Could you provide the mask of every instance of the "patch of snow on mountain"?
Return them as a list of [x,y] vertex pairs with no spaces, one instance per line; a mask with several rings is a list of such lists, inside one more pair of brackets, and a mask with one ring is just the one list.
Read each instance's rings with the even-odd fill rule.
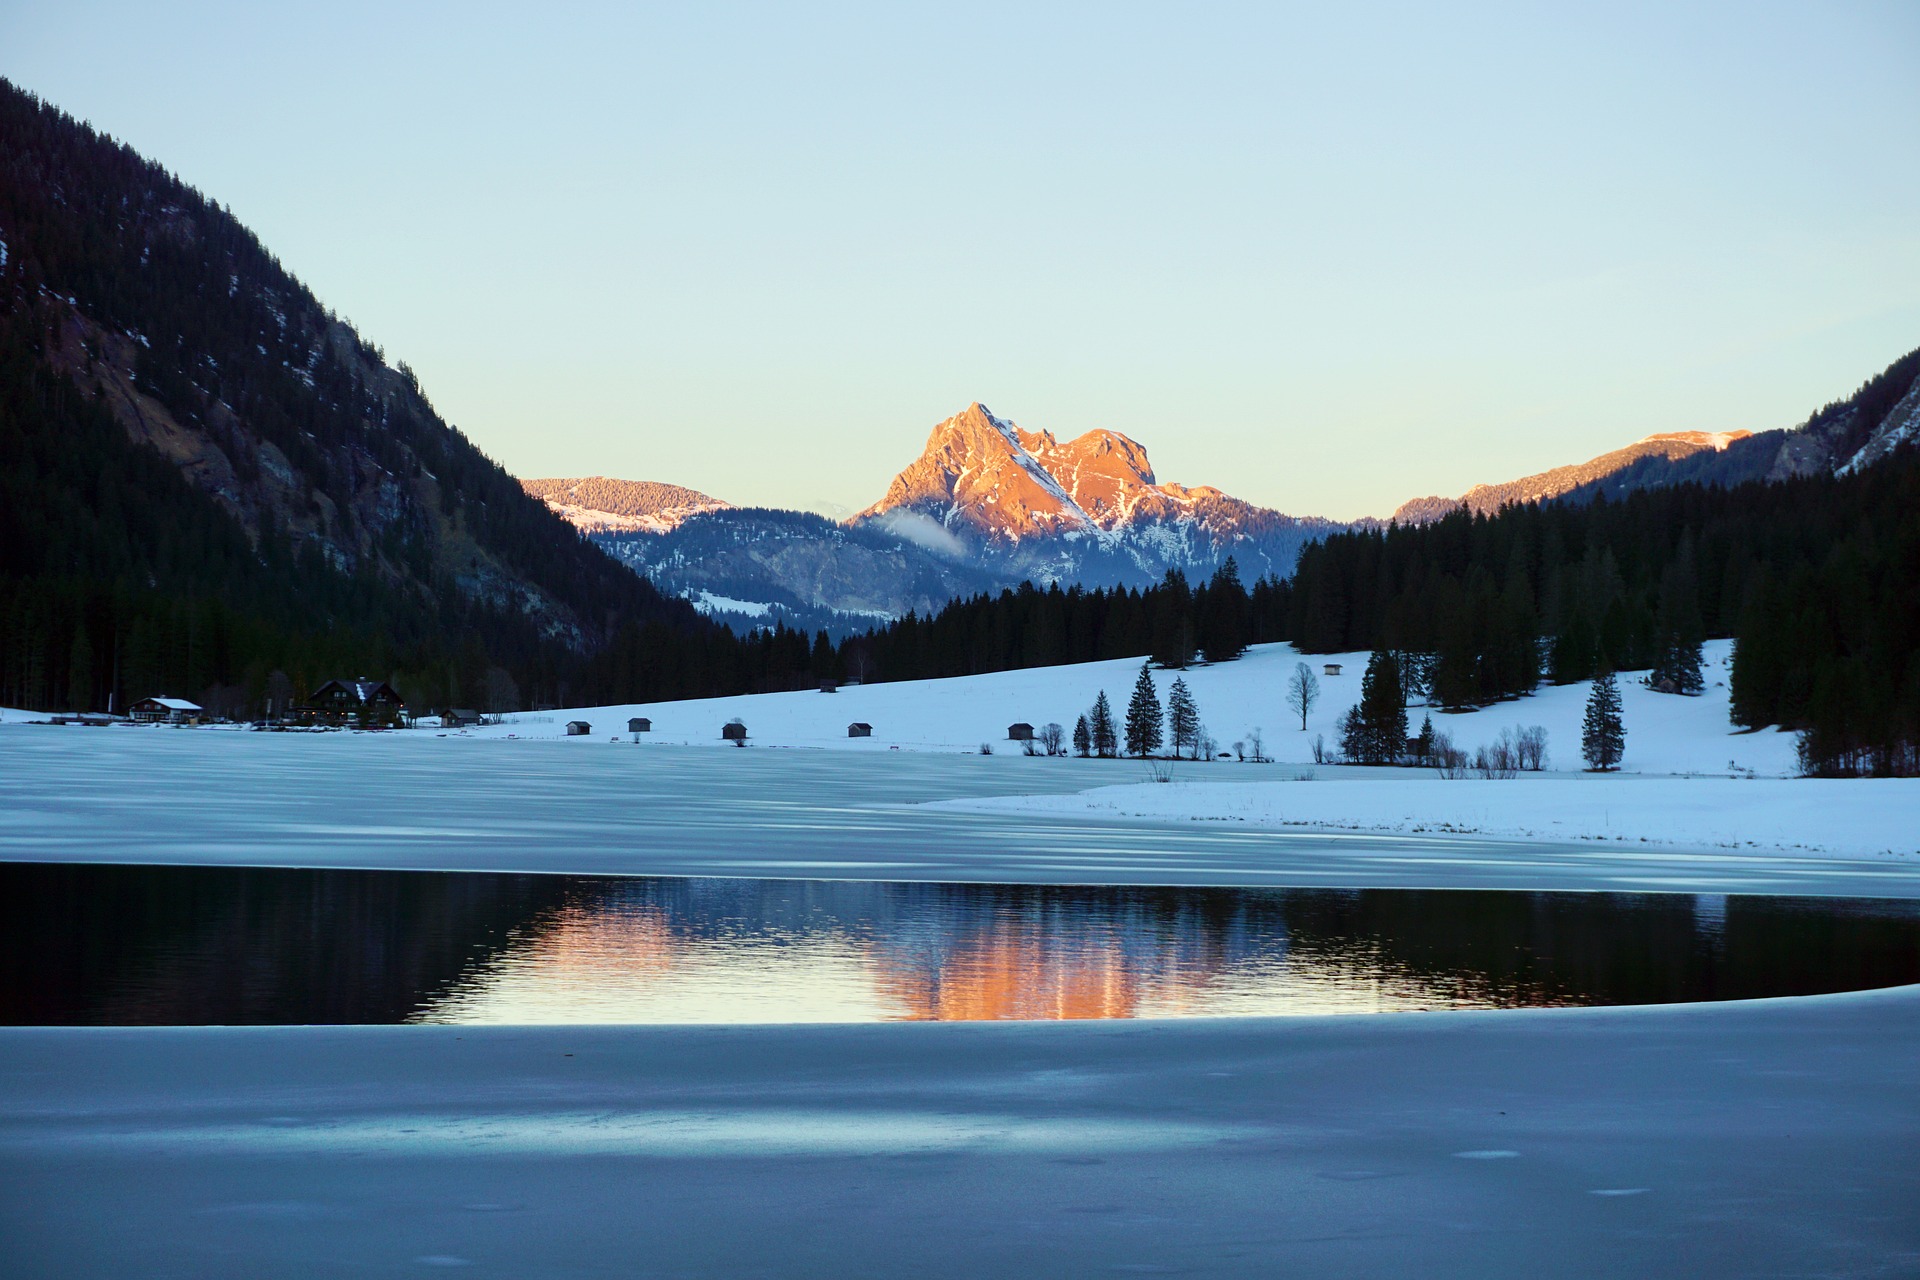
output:
[[766,603],[739,600],[714,594],[702,589],[694,596],[689,597],[700,612],[710,614],[716,611],[740,614],[755,617],[766,617],[772,610],[772,606]]

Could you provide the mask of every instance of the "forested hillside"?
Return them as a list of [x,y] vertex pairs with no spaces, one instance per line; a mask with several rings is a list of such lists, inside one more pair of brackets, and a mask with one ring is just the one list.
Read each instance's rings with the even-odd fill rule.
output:
[[695,683],[652,685],[659,696],[717,691],[751,681],[751,651],[601,554],[436,414],[404,363],[394,367],[316,300],[229,213],[134,153],[0,80],[0,539],[0,704],[97,709],[155,692],[181,693],[236,712],[339,675],[394,676],[415,706],[558,703],[600,692],[611,639],[645,626],[671,657],[648,667]]

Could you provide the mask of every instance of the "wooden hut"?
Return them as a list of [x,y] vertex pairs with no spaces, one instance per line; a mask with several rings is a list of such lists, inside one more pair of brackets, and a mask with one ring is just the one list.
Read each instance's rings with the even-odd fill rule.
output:
[[1341,675],[1342,669],[1342,664],[1338,663],[1326,663],[1323,668],[1323,672],[1326,676],[1337,677]]
[[567,723],[565,729],[566,736],[585,736],[591,733],[592,729],[590,722],[575,720]]
[[651,723],[650,718],[638,717],[628,719],[627,726],[629,733],[635,735],[651,731]]
[[1008,739],[1012,741],[1030,742],[1034,740],[1035,736],[1034,728],[1031,724],[1023,722],[1017,722],[1009,726],[1008,733]]
[[743,746],[747,738],[747,730],[743,721],[736,719],[730,721],[723,727],[722,734],[723,739]]
[[870,738],[872,734],[872,727],[869,723],[861,722],[854,722],[848,725],[848,738]]
[[129,708],[129,717],[136,722],[149,723],[185,723],[196,721],[202,714],[202,708],[188,700],[167,696],[154,696],[136,700]]

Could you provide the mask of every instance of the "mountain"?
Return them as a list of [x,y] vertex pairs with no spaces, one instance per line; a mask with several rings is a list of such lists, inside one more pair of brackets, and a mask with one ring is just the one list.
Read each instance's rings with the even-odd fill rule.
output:
[[1410,500],[1395,511],[1393,521],[1402,524],[1428,523],[1462,507],[1483,515],[1494,513],[1505,505],[1544,501],[1557,498],[1622,471],[1650,457],[1673,462],[1705,452],[1722,452],[1735,443],[1752,437],[1748,431],[1714,433],[1688,431],[1656,434],[1581,463],[1563,466],[1512,481],[1474,486],[1459,498],[1427,497]]
[[[701,688],[732,637],[605,557],[436,413],[416,379],[319,303],[230,213],[132,151],[0,80],[0,705],[98,708],[165,691],[236,712],[302,694],[328,676],[392,675],[412,705],[500,706],[579,695],[609,681],[603,656],[619,633],[652,627],[660,689]],[[668,660],[682,646],[702,656]]]
[[1427,523],[1461,507],[1489,515],[1505,504],[1561,499],[1582,503],[1602,494],[1613,500],[1641,490],[1693,483],[1724,487],[1752,480],[1782,481],[1825,474],[1850,475],[1885,459],[1905,443],[1920,442],[1920,349],[1900,357],[1847,398],[1827,404],[1795,428],[1757,431],[1661,433],[1582,463],[1499,484],[1475,486],[1459,498],[1422,497],[1403,504],[1392,517],[1401,525]]
[[1346,526],[1328,520],[1295,518],[1249,504],[1210,487],[1189,487],[1157,481],[1144,445],[1114,431],[1094,430],[1063,443],[1047,432],[1027,432],[978,403],[935,425],[920,456],[894,478],[882,500],[858,514],[852,523],[921,531],[921,537],[1018,579],[1144,586],[1175,568],[1191,576],[1206,576],[1232,555],[1246,578],[1289,575],[1301,546]]
[[841,636],[911,612],[926,616],[956,598],[1015,587],[1024,582],[1140,587],[1159,582],[1170,568],[1204,579],[1232,555],[1244,580],[1288,576],[1302,546],[1346,525],[1267,511],[1210,487],[1188,487],[1157,480],[1144,446],[1120,433],[1095,429],[1063,444],[1048,432],[1027,432],[976,403],[935,426],[919,458],[895,476],[882,500],[840,524],[803,512],[734,507],[678,486],[605,479],[523,481],[526,487],[617,559],[661,588],[740,630],[779,624]]
[[693,515],[728,508],[732,505],[683,486],[654,482],[621,480],[598,476],[566,479],[521,479],[521,486],[530,494],[543,500],[553,512],[584,533],[666,533]]
[[845,525],[811,513],[755,508],[724,508],[692,515],[663,533],[630,532],[593,535],[599,546],[666,592],[689,599],[708,616],[740,629],[781,624],[807,631],[825,630],[838,637],[908,613],[930,614],[951,599],[1011,585],[1009,580],[880,525]]

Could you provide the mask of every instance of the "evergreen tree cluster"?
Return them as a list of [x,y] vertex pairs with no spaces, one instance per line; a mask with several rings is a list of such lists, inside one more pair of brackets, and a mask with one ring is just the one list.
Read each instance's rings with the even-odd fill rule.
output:
[[896,680],[930,678],[1149,655],[1166,667],[1185,668],[1196,656],[1213,662],[1237,657],[1249,644],[1281,639],[1289,593],[1287,585],[1265,578],[1247,589],[1230,557],[1206,584],[1192,588],[1178,571],[1170,571],[1160,585],[1144,589],[1022,584],[1019,588],[954,601],[927,618],[913,614],[842,644],[849,678]]

